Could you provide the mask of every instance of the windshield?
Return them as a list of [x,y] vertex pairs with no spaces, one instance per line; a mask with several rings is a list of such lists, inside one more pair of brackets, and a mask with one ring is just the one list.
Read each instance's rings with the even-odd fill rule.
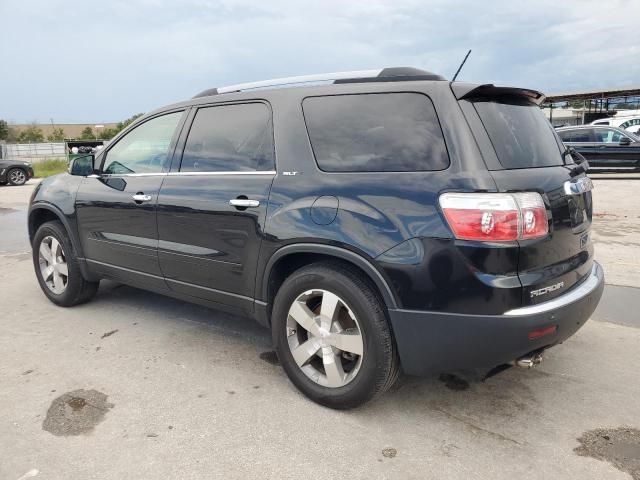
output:
[[635,133],[628,130],[627,131],[626,129],[624,133],[630,137],[632,141],[639,142],[640,142],[640,129],[639,131]]
[[473,102],[487,132],[495,150],[499,161],[507,169],[512,169],[557,166],[563,164],[561,143],[551,125],[537,105],[524,99],[516,98],[502,99],[481,99]]

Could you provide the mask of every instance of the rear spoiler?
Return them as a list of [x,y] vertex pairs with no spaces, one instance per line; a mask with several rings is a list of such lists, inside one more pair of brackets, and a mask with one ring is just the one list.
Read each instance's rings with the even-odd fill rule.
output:
[[480,84],[482,85],[458,82],[451,82],[451,88],[456,98],[459,100],[471,98],[486,98],[506,96],[514,96],[526,98],[540,106],[544,100],[546,96],[538,91],[528,89],[512,87],[501,87],[490,84]]

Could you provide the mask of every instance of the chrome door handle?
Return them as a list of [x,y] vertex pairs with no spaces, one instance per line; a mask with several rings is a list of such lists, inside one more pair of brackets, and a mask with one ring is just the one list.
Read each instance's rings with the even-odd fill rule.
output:
[[244,199],[236,198],[238,199],[233,199],[229,201],[230,206],[246,208],[251,207],[258,207],[261,203],[257,200],[248,199]]
[[152,198],[150,195],[146,195],[141,193],[137,193],[132,196],[132,198],[134,201],[139,203],[146,202],[150,201]]

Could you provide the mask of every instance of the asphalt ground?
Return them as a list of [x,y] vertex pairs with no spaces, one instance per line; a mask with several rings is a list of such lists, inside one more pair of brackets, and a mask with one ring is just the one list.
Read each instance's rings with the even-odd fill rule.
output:
[[640,179],[610,176],[596,179],[593,241],[607,279],[604,297],[590,322],[567,342],[548,351],[541,366],[532,370],[510,369],[485,381],[475,372],[456,372],[435,378],[403,378],[393,390],[361,408],[344,413],[314,405],[294,389],[272,354],[269,332],[248,320],[113,283],[104,281],[94,302],[71,309],[57,308],[43,296],[34,276],[26,233],[26,208],[35,180],[23,187],[0,187],[0,479],[99,479],[306,478],[629,479],[640,457],[636,431],[640,424],[640,385],[637,367],[640,363],[640,212],[633,201]]

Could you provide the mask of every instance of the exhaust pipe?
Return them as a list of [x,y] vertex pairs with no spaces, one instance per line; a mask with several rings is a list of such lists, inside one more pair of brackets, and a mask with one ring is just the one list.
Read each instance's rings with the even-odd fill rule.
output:
[[534,367],[538,365],[542,362],[542,352],[535,352],[524,356],[514,361],[512,364],[521,368],[529,369]]

